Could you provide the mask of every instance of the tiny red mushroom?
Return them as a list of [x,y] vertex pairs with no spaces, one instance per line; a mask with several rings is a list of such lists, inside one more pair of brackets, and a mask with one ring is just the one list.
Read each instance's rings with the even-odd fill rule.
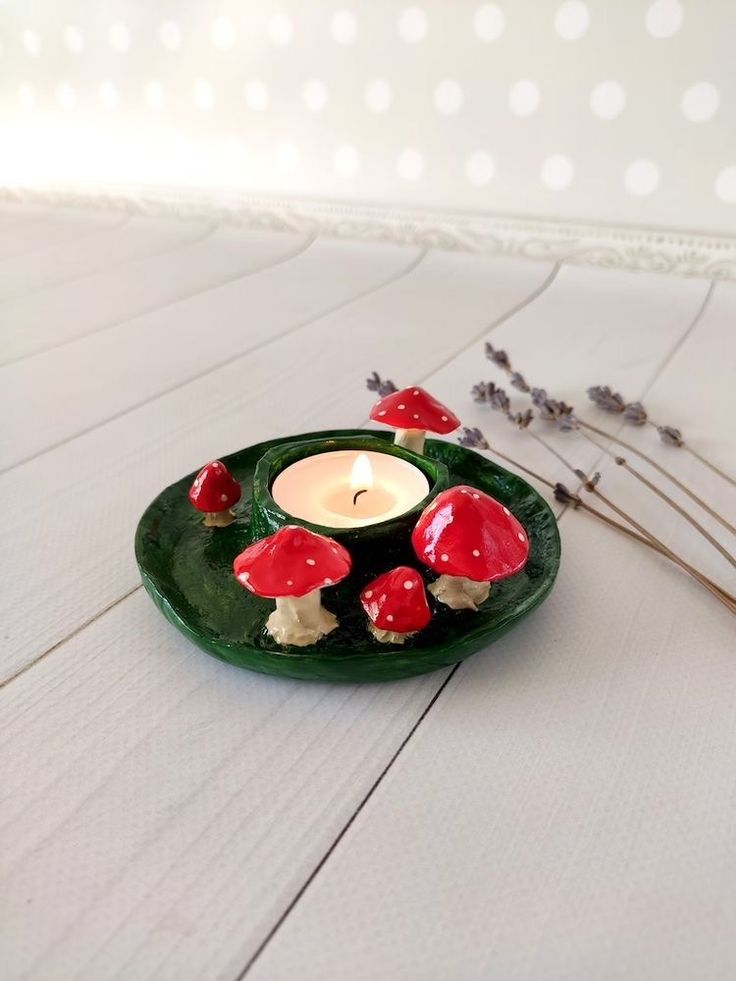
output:
[[321,605],[321,589],[338,583],[350,573],[351,559],[349,552],[335,540],[299,526],[288,525],[274,534],[252,544],[236,557],[233,566],[234,574],[239,583],[255,595],[276,600],[276,610],[269,616],[266,626],[267,631],[278,643],[305,646],[315,643],[338,626],[337,618]]
[[412,534],[412,544],[419,560],[441,576],[428,588],[437,599],[454,609],[474,609],[489,596],[491,583],[514,575],[524,568],[529,554],[529,540],[524,528],[505,506],[490,496],[470,486],[457,486],[440,493],[420,516]]
[[391,393],[379,401],[373,408],[370,414],[370,419],[396,428],[395,444],[418,453],[423,454],[426,431],[446,436],[460,425],[458,417],[448,408],[433,397],[421,387],[413,386],[400,391]]
[[236,518],[231,509],[241,498],[241,487],[221,461],[216,460],[203,467],[197,475],[189,491],[189,500],[194,507],[205,514],[204,524],[209,527],[226,527]]
[[369,630],[379,642],[403,644],[407,638],[427,626],[431,618],[431,612],[427,600],[423,580],[417,571],[407,566],[399,566],[377,577],[362,590],[360,596],[361,603],[370,621]]

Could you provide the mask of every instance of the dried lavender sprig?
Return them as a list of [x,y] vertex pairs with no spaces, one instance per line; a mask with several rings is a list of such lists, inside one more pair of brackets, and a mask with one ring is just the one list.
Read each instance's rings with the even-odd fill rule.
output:
[[375,391],[382,398],[394,392],[398,391],[397,386],[389,379],[384,380],[379,376],[377,372],[373,371],[370,376],[366,379],[366,386],[369,391]]

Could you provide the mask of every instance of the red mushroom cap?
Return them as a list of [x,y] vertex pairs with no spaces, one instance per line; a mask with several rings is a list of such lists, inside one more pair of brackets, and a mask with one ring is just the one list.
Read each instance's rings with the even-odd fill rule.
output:
[[460,425],[460,420],[451,410],[431,396],[427,391],[420,387],[414,386],[398,392],[391,393],[379,401],[373,408],[370,414],[370,419],[396,428],[428,431],[443,435],[450,433]]
[[423,580],[417,571],[407,566],[400,566],[389,571],[376,578],[361,591],[360,598],[362,606],[373,624],[380,629],[406,633],[420,630],[427,626],[431,618],[431,612],[427,601]]
[[529,543],[524,528],[505,506],[488,495],[470,486],[457,486],[440,493],[420,516],[412,534],[412,544],[419,560],[438,573],[464,577],[477,582],[490,582],[509,577],[520,571],[525,566],[529,552]]
[[349,574],[351,567],[351,558],[349,552],[335,540],[295,525],[288,525],[275,533],[252,544],[236,557],[233,564],[234,574],[239,583],[256,595],[267,598],[292,597],[301,597],[317,589],[336,584]]
[[194,507],[203,512],[215,513],[227,510],[239,501],[241,497],[241,487],[221,461],[217,460],[209,463],[200,470],[189,491],[189,500]]

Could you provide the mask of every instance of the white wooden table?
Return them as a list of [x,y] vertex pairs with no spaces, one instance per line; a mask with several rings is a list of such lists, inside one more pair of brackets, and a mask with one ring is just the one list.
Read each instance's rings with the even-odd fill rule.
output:
[[[715,461],[735,469],[736,284],[321,239],[168,220],[0,205],[0,522],[2,537],[0,976],[6,981],[268,979],[653,979],[736,978],[736,637],[733,618],[675,568],[577,512],[561,515],[564,560],[555,592],[542,608],[503,640],[455,669],[394,684],[354,687],[280,680],[241,671],[203,655],[165,622],[140,588],[131,546],[137,518],[159,489],[210,459],[272,436],[365,423],[372,400],[363,383],[372,368],[402,383],[421,382],[497,445],[553,479],[570,480],[563,467],[542,448],[470,401],[468,389],[481,378],[501,381],[483,355],[483,339],[508,349],[517,368],[598,423],[619,428],[585,403],[585,387],[606,381],[676,426]],[[581,468],[601,467],[607,489],[711,576],[733,589],[732,571],[722,558],[578,436],[548,436]],[[651,432],[626,431],[734,519],[736,492],[682,453],[659,445]]]

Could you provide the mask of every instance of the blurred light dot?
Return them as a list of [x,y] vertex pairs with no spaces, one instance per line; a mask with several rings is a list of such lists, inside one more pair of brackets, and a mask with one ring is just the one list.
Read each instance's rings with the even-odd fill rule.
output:
[[159,81],[153,80],[146,84],[144,91],[144,98],[147,105],[152,111],[161,111],[164,107],[165,100],[163,87]]
[[268,89],[262,81],[258,80],[252,80],[245,84],[244,94],[245,102],[249,109],[256,111],[263,111],[267,108],[269,101],[269,96]]
[[624,176],[624,183],[627,191],[631,194],[637,196],[644,196],[653,192],[660,183],[659,168],[651,161],[643,159],[632,163],[626,168]]
[[586,32],[589,25],[589,13],[586,4],[580,0],[567,0],[558,7],[555,17],[555,29],[560,37],[565,40],[579,40]]
[[417,150],[413,148],[407,148],[400,153],[397,159],[396,169],[399,177],[404,180],[409,181],[417,181],[422,175],[425,168],[425,163],[424,156]]
[[456,114],[462,105],[464,97],[462,88],[458,82],[452,79],[443,79],[436,87],[434,91],[434,102],[436,109],[440,114],[447,115]]
[[73,54],[80,54],[84,48],[84,40],[80,28],[75,25],[68,25],[63,32],[64,43],[69,51]]
[[114,50],[120,53],[124,53],[129,50],[131,42],[130,32],[126,25],[119,23],[114,23],[109,30],[109,41]]
[[508,100],[510,109],[513,114],[519,117],[527,117],[533,115],[539,107],[540,103],[540,94],[539,89],[536,83],[530,80],[520,80],[510,87]]
[[352,11],[344,10],[336,12],[333,16],[330,23],[330,32],[334,40],[340,44],[351,44],[355,42],[357,35],[357,23],[355,15]]
[[109,81],[105,81],[100,87],[98,91],[98,97],[101,104],[105,109],[111,111],[117,108],[119,101],[119,97],[118,92],[113,83]]
[[231,19],[225,16],[217,16],[212,23],[210,33],[212,43],[217,47],[224,50],[233,46],[237,38],[236,30]]
[[719,106],[720,96],[718,89],[712,84],[708,82],[700,82],[692,85],[683,94],[681,106],[684,117],[692,122],[703,122],[713,118]]
[[39,55],[42,47],[40,38],[38,34],[31,30],[24,30],[22,34],[22,40],[24,48],[28,54],[34,57]]
[[478,39],[487,42],[495,41],[503,33],[505,25],[505,16],[503,10],[494,3],[487,3],[477,8],[473,21],[474,33]]
[[19,101],[22,109],[28,113],[34,109],[36,102],[35,92],[29,83],[24,82],[19,85],[18,92]]
[[365,100],[368,107],[372,112],[378,113],[382,113],[388,110],[391,104],[393,99],[391,87],[385,79],[375,79],[366,86],[365,96]]
[[561,190],[569,186],[572,181],[574,174],[574,166],[572,161],[569,157],[559,154],[549,156],[544,162],[541,171],[541,179],[543,184],[550,190]]
[[328,96],[327,88],[324,82],[318,79],[310,79],[305,84],[302,91],[302,98],[308,110],[312,112],[318,112],[322,110],[326,104]]
[[494,176],[495,172],[495,164],[494,159],[491,154],[485,151],[475,151],[468,159],[466,165],[466,175],[469,182],[476,186],[482,186],[490,183]]
[[593,88],[590,98],[590,106],[594,115],[601,119],[610,120],[620,115],[625,105],[625,92],[623,87],[620,83],[613,81],[605,81],[598,84]]
[[359,168],[359,156],[357,150],[352,145],[341,145],[336,151],[333,158],[333,166],[337,175],[346,178],[354,176],[357,172]]
[[211,109],[214,104],[214,90],[211,82],[204,78],[200,78],[195,81],[192,95],[194,104],[198,109],[206,111]]
[[68,82],[63,82],[58,85],[55,92],[57,104],[65,111],[70,111],[75,108],[77,100],[74,88]]
[[300,155],[298,147],[293,142],[284,142],[278,146],[276,153],[276,161],[278,169],[283,173],[292,173],[299,167]]
[[427,18],[425,12],[421,8],[415,7],[411,7],[404,10],[400,15],[398,19],[398,32],[401,39],[407,43],[419,43],[424,39],[427,33]]
[[716,195],[725,203],[736,203],[736,165],[730,165],[721,170],[717,176],[714,187]]
[[169,50],[176,50],[180,48],[181,44],[181,31],[177,22],[169,20],[162,23],[159,28],[159,36],[162,44]]
[[645,15],[645,26],[650,35],[658,39],[664,39],[673,36],[681,27],[684,15],[683,9],[678,0],[656,0],[648,8]]
[[274,13],[269,19],[268,24],[268,34],[272,43],[278,46],[285,46],[289,44],[293,38],[294,30],[292,21],[289,15],[282,12]]

